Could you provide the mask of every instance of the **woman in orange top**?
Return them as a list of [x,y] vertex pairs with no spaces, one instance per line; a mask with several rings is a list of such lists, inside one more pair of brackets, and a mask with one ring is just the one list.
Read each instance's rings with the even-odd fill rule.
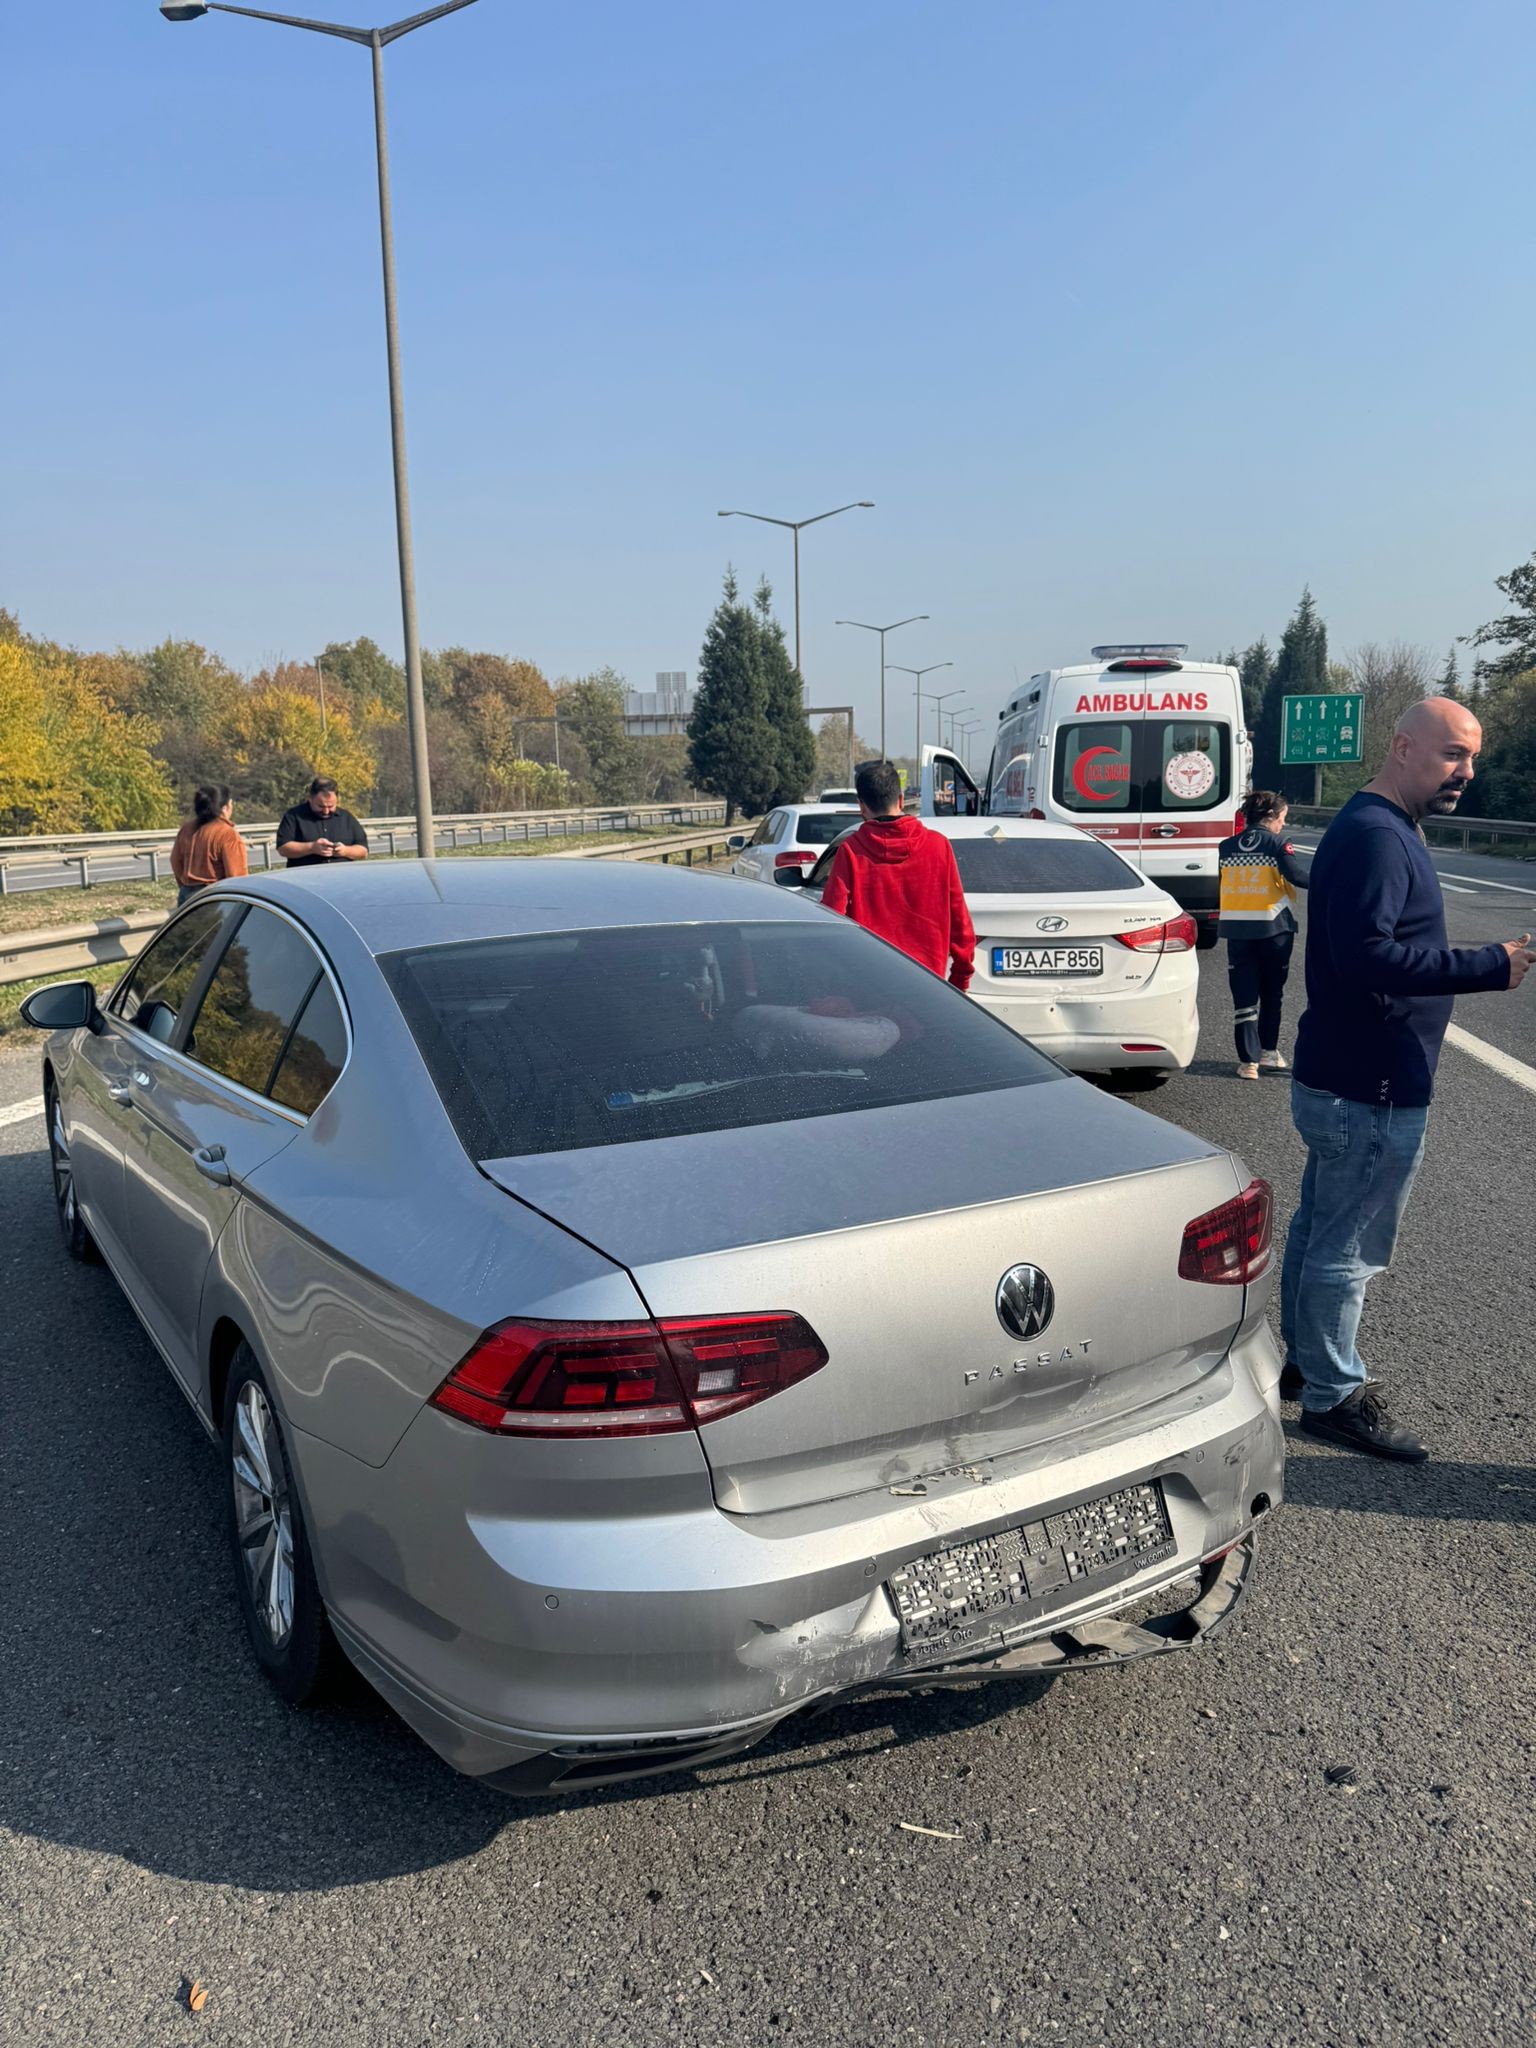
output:
[[249,870],[244,843],[231,823],[232,801],[229,789],[221,784],[199,787],[194,794],[194,816],[179,829],[171,854],[172,872],[179,886],[178,907],[199,890],[223,878],[245,875]]

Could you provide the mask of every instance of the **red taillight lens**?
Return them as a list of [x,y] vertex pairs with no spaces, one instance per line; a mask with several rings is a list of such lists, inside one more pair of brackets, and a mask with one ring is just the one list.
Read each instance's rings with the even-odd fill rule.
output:
[[1133,950],[1145,950],[1154,949],[1167,952],[1180,952],[1193,950],[1197,947],[1198,933],[1195,919],[1185,912],[1168,922],[1117,935],[1119,943]]
[[816,854],[810,849],[782,852],[775,856],[774,865],[776,869],[803,865],[814,860]]
[[1265,1272],[1271,1257],[1272,1193],[1267,1181],[1256,1178],[1234,1199],[1189,1222],[1184,1231],[1178,1266],[1180,1278],[1211,1284],[1247,1284]]
[[693,1428],[754,1404],[808,1376],[827,1363],[827,1353],[804,1319],[789,1313],[664,1320],[654,1324],[507,1322],[487,1332],[434,1393],[431,1405],[489,1432],[544,1437],[602,1437],[651,1435]]

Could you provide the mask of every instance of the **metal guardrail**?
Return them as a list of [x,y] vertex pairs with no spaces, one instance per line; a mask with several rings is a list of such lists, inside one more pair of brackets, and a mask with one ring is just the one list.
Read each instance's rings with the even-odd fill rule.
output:
[[[0,936],[0,986],[130,962],[164,923],[166,912],[148,913],[43,931]],[[671,862],[678,858],[691,868],[698,859],[709,861],[728,848],[728,834],[723,826],[663,840],[642,840],[607,848],[578,849],[552,858]]]
[[[1420,821],[1427,845],[1437,848],[1448,848],[1469,853],[1494,853],[1502,843],[1511,850],[1505,857],[1524,859],[1536,858],[1536,822],[1458,816],[1453,818],[1428,817]],[[1337,809],[1302,805],[1290,805],[1289,820],[1299,827],[1323,829],[1338,815]]]
[[165,913],[151,913],[32,933],[0,935],[0,986],[131,961],[165,922]]
[[[64,835],[0,839],[0,896],[26,888],[91,887],[102,879],[94,864],[111,863],[114,881],[164,879],[169,873],[169,854],[177,833],[173,831]],[[437,848],[454,851],[465,845],[509,844],[674,823],[680,826],[724,821],[723,802],[702,801],[689,804],[573,807],[565,810],[451,815],[437,819]],[[404,816],[361,820],[379,850],[390,855],[415,848],[415,821]],[[275,866],[277,821],[239,827],[253,868],[264,872]],[[59,867],[76,871],[51,882],[35,879]]]

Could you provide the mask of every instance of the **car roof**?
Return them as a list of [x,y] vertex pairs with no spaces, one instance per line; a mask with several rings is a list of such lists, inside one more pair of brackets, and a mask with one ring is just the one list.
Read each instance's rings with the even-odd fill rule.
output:
[[375,955],[415,946],[581,929],[714,922],[787,922],[804,919],[820,924],[826,913],[788,892],[750,885],[725,873],[708,874],[657,863],[634,863],[548,854],[535,856],[463,856],[424,862],[405,857],[349,865],[342,874],[322,867],[287,870],[215,885],[218,894],[256,898],[287,910],[325,937],[325,926],[339,917]]
[[847,814],[853,809],[850,801],[815,801],[774,806],[775,810],[786,811],[794,815],[813,814]]
[[983,817],[923,817],[921,823],[949,838],[994,837],[1070,840],[1094,839],[1095,835],[1076,827],[1060,823],[1003,816]]

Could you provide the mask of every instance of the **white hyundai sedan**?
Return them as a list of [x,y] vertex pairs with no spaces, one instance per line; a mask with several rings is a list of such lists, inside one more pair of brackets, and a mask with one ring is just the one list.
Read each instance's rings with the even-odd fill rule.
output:
[[775,807],[750,832],[733,835],[727,843],[736,855],[730,873],[742,878],[772,883],[787,869],[803,880],[825,848],[862,821],[856,797],[847,802],[819,802]]
[[[1072,1071],[1105,1072],[1127,1087],[1154,1087],[1160,1074],[1186,1069],[1194,1055],[1198,1033],[1197,927],[1192,916],[1110,846],[1075,827],[1022,819],[940,818],[923,821],[951,841],[977,936],[972,998]],[[802,886],[819,898],[836,849],[829,846]],[[794,871],[771,879],[795,887]]]

